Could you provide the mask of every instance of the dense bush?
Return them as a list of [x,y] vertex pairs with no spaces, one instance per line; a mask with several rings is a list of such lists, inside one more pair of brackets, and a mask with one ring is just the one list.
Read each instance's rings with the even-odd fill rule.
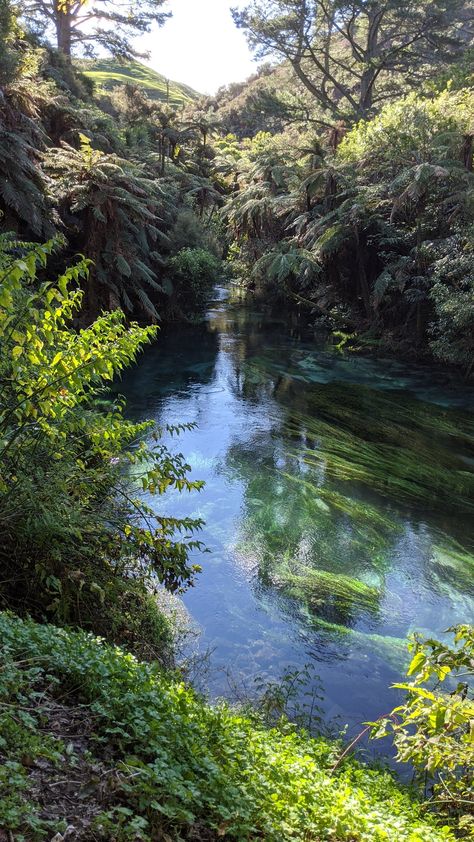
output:
[[[199,544],[191,537],[199,522],[157,516],[140,501],[137,488],[161,495],[169,486],[181,490],[201,487],[187,478],[188,467],[182,456],[169,453],[152,423],[133,424],[123,418],[123,401],[108,399],[104,387],[135,359],[141,347],[156,336],[155,328],[126,327],[120,310],[100,316],[89,328],[76,332],[69,325],[80,307],[83,295],[77,284],[87,276],[88,266],[84,260],[68,270],[56,283],[38,282],[55,243],[28,249],[4,241],[0,261],[0,339],[2,351],[0,366],[0,511],[2,580],[0,590],[2,604],[37,617],[49,616],[59,623],[76,623],[136,646],[158,652],[162,638],[170,638],[167,623],[158,617],[151,593],[159,582],[173,591],[188,585],[196,570],[188,562],[188,549]],[[10,250],[25,252],[21,258],[10,256]]]
[[[158,103],[133,86],[125,86],[109,95],[95,89],[65,56],[19,30],[12,5],[6,0],[0,4],[0,179],[0,231],[14,230],[19,237],[37,241],[61,231],[66,241],[65,262],[78,252],[93,261],[87,280],[82,278],[85,289],[83,323],[91,320],[103,310],[118,306],[146,321],[156,321],[167,312],[187,313],[188,307],[184,291],[177,306],[169,302],[170,285],[164,273],[167,260],[186,246],[212,248],[216,236],[210,220],[221,198],[213,183],[210,161],[203,151],[201,124],[188,121],[178,108]],[[186,240],[186,229],[194,232],[194,238]],[[196,307],[194,299],[189,302],[190,312]]]
[[340,325],[382,338],[387,346],[410,353],[433,354],[438,358],[461,365],[469,374],[473,357],[472,275],[474,260],[472,233],[474,223],[472,155],[474,103],[472,89],[447,90],[429,98],[413,94],[387,105],[371,120],[362,121],[346,133],[334,152],[306,134],[295,144],[290,131],[278,138],[256,137],[249,150],[241,144],[241,156],[235,165],[240,177],[224,212],[242,260],[246,261],[248,275],[269,301],[283,301],[304,307],[310,318],[323,318],[328,326]]
[[204,248],[183,248],[169,261],[169,265],[174,293],[174,298],[180,308],[194,311],[200,311],[206,303],[213,285],[218,281],[221,265],[219,259]]
[[[144,663],[89,636],[21,621],[0,613],[0,757],[4,761],[0,802],[0,824],[29,840],[48,839],[70,820],[82,830],[79,838],[128,841],[201,839],[258,840],[338,840],[342,842],[436,842],[453,839],[451,832],[422,817],[420,805],[410,799],[388,772],[371,770],[351,760],[333,770],[340,746],[293,731],[286,722],[284,730],[264,728],[257,718],[235,712],[223,705],[212,708],[176,679],[162,673],[156,665]],[[69,747],[54,732],[55,721],[68,732],[68,718],[84,722],[82,743],[72,739]],[[68,778],[77,782],[59,816],[48,812],[48,798],[55,799],[58,788],[67,787]],[[89,806],[86,818],[82,818],[81,795],[88,792]],[[35,789],[35,770],[42,769],[42,790]]]

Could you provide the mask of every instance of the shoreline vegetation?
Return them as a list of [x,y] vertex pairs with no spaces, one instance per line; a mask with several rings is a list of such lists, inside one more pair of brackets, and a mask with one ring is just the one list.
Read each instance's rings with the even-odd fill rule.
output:
[[257,713],[239,712],[223,704],[212,707],[171,672],[166,673],[155,663],[144,663],[88,634],[25,621],[1,612],[2,711],[1,716],[2,796],[0,800],[2,822],[14,830],[17,839],[48,839],[72,825],[78,840],[220,839],[281,839],[396,840],[411,842],[446,842],[455,838],[448,826],[443,828],[421,809],[420,803],[385,770],[372,769],[350,758],[334,768],[341,754],[341,744],[309,736],[282,719],[276,728],[265,727]]
[[[210,292],[220,277],[231,277],[271,307],[306,315],[304,320],[333,334],[339,348],[368,342],[394,353],[456,367],[468,379],[474,374],[474,103],[469,2],[452,0],[410,5],[400,2],[302,4],[289,0],[255,0],[233,15],[254,50],[271,61],[246,82],[204,98],[184,86],[175,86],[138,64],[134,38],[167,21],[162,0],[140,0],[81,16],[82,2],[0,2],[0,842],[252,842],[259,839],[271,842],[435,842],[471,838],[474,831],[473,628],[456,624],[447,640],[412,638],[403,703],[364,728],[364,734],[392,739],[399,761],[415,768],[413,787],[403,786],[388,771],[356,761],[340,741],[311,735],[293,723],[278,700],[269,719],[260,707],[211,704],[184,681],[174,650],[185,619],[160,605],[159,592],[178,596],[199,581],[202,519],[159,514],[145,499],[201,490],[184,455],[165,446],[163,433],[174,439],[193,425],[128,421],[123,398],[110,396],[110,386],[159,335],[159,324],[202,320]],[[287,487],[288,523],[277,528],[275,512],[258,503],[261,474],[246,502],[246,528],[237,538],[236,553],[258,559],[262,581],[298,603],[309,625],[358,637],[364,647],[384,647],[402,671],[403,641],[351,629],[352,615],[375,616],[381,596],[377,576],[363,578],[307,564],[296,527],[307,521],[322,549],[329,529],[372,537],[371,565],[379,566],[396,525],[372,504],[358,505],[343,489],[361,483],[408,506],[472,514],[473,474],[465,453],[473,442],[440,407],[427,412],[413,401],[400,402],[388,423],[380,394],[371,406],[371,434],[356,395],[335,385],[306,399],[289,387],[284,398],[286,436],[305,441],[303,475],[281,473],[277,481]],[[464,546],[441,541],[432,562],[435,575],[467,584],[472,558]],[[332,487],[318,488],[307,481],[307,467],[317,473],[322,461]],[[111,59],[75,64],[80,49],[104,51]],[[242,382],[250,391],[259,386],[261,371],[242,368]],[[314,359],[297,361],[311,383]]]

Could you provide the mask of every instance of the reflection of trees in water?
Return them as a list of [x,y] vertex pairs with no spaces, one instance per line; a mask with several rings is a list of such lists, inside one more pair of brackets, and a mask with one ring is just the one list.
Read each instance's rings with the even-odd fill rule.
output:
[[430,404],[425,404],[399,392],[385,392],[354,384],[316,383],[311,380],[311,370],[292,367],[288,350],[287,356],[268,353],[253,355],[241,336],[240,341],[245,347],[239,354],[240,360],[232,386],[240,398],[254,402],[271,398],[285,413],[284,432],[289,442],[306,449],[304,457],[308,465],[321,468],[334,479],[364,488],[365,493],[382,495],[398,505],[408,504],[422,509],[474,514],[474,473],[469,467],[474,456],[474,421],[469,415]]
[[204,324],[196,326],[179,324],[179,328],[170,324],[160,333],[157,341],[140,356],[136,366],[126,372],[122,380],[116,384],[115,391],[126,395],[128,412],[140,418],[150,417],[158,399],[170,395],[175,396],[187,388],[211,384],[215,377],[215,368],[219,350],[219,337]]
[[241,364],[233,386],[240,398],[254,402],[265,400],[279,410],[273,413],[273,437],[255,435],[244,447],[237,445],[229,451],[225,467],[245,481],[245,507],[237,548],[242,561],[257,563],[261,582],[275,587],[327,627],[353,627],[361,620],[373,627],[377,623],[380,601],[385,595],[385,577],[392,570],[403,528],[415,529],[404,515],[418,511],[436,533],[445,555],[432,548],[432,532],[412,563],[421,578],[454,605],[459,602],[456,582],[465,590],[467,573],[474,558],[462,549],[453,556],[454,539],[458,531],[458,518],[463,521],[463,545],[469,545],[464,516],[474,510],[474,475],[466,469],[466,459],[474,450],[474,423],[467,415],[419,402],[397,392],[385,394],[361,385],[317,384],[277,372],[285,363],[265,354]]

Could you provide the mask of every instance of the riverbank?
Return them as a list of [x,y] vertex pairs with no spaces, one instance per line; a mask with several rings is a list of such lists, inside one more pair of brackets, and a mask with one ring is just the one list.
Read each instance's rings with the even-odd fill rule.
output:
[[326,840],[370,842],[440,842],[455,839],[449,830],[435,825],[422,811],[419,803],[386,772],[369,768],[349,759],[334,769],[341,752],[340,744],[311,738],[288,725],[282,729],[265,729],[257,718],[222,705],[211,707],[172,672],[163,671],[156,663],[146,663],[87,634],[21,620],[0,613],[0,655],[1,672],[0,749],[1,767],[0,824],[14,840],[58,840],[128,842],[164,840],[256,840]]

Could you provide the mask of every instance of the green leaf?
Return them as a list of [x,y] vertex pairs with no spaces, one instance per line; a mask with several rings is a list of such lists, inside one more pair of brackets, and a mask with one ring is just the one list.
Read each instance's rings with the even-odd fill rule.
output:
[[422,666],[426,663],[426,655],[422,651],[418,651],[412,659],[412,660],[407,671],[407,675],[410,676],[418,672]]

